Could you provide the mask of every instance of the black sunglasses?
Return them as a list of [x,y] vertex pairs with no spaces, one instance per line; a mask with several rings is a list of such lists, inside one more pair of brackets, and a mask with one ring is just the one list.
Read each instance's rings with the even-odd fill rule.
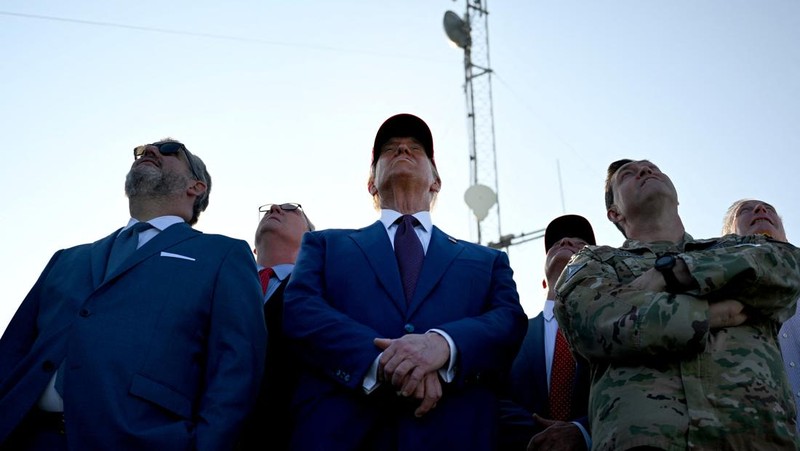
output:
[[273,206],[278,206],[281,210],[286,211],[293,211],[298,209],[302,209],[301,204],[297,203],[284,203],[282,204],[264,204],[259,207],[259,213],[266,213],[270,211]]
[[176,155],[179,151],[183,151],[193,176],[197,180],[202,180],[199,176],[192,162],[191,154],[185,146],[184,144],[178,142],[168,141],[166,142],[154,143],[135,147],[133,151],[135,160],[139,159],[145,154],[147,147],[153,146],[163,155]]

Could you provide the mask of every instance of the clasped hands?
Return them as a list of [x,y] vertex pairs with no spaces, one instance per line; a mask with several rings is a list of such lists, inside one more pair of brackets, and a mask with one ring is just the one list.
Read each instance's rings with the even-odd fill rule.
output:
[[437,372],[448,362],[450,355],[450,350],[447,342],[440,334],[433,332],[429,332],[425,334],[408,334],[396,339],[376,338],[373,343],[383,352],[379,360],[378,375],[380,380],[390,383],[397,388],[400,395],[407,397],[412,396],[422,402],[415,411],[416,417],[421,417],[435,407],[442,394],[442,386]]

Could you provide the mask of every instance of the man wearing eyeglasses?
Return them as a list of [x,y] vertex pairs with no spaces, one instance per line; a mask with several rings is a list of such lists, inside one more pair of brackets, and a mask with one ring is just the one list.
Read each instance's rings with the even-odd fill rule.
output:
[[261,312],[261,295],[252,255],[245,242],[218,235],[205,235],[191,227],[208,205],[211,180],[204,163],[181,143],[170,139],[138,147],[125,183],[131,217],[126,226],[95,242],[56,252],[11,321],[0,342],[0,445],[3,449],[38,450],[90,449],[143,450],[191,449],[220,450],[232,447],[259,388],[267,339]]
[[450,237],[432,224],[430,209],[442,184],[434,161],[433,140],[427,124],[415,115],[402,114],[386,119],[375,137],[368,188],[381,212],[380,220],[362,229],[309,232],[304,235],[300,254],[285,294],[284,329],[301,360],[301,373],[291,412],[295,425],[291,446],[292,450],[436,450],[455,449],[488,450],[496,447],[497,421],[496,383],[507,372],[525,334],[527,319],[520,305],[507,254]]
[[293,390],[297,383],[297,363],[286,347],[282,324],[284,291],[294,267],[304,232],[316,230],[299,203],[265,204],[258,208],[262,216],[255,232],[255,251],[264,298],[263,312],[268,333],[268,343],[266,359],[267,365],[256,405],[248,420],[240,442],[239,450],[287,450],[292,427],[287,414]]

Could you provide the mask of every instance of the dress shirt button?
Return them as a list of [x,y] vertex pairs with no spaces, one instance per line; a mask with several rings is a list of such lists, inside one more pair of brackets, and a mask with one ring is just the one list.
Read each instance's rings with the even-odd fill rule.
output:
[[79,311],[79,315],[84,318],[90,316],[90,312],[89,309],[84,308]]
[[795,362],[790,362],[789,365],[790,367],[794,368],[795,366]]
[[409,323],[404,325],[404,330],[408,333],[413,333],[415,329],[414,325]]
[[782,337],[785,338],[789,337],[788,336],[788,335],[785,331],[783,334],[782,332]]
[[42,369],[46,372],[53,372],[56,368],[55,364],[49,360],[42,363]]

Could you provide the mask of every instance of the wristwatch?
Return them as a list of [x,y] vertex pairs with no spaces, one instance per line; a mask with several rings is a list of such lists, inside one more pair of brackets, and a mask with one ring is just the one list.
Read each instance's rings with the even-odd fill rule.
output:
[[685,288],[678,280],[674,273],[674,269],[677,258],[674,254],[665,254],[658,257],[655,261],[654,268],[661,273],[666,283],[666,291],[672,293],[684,292]]

